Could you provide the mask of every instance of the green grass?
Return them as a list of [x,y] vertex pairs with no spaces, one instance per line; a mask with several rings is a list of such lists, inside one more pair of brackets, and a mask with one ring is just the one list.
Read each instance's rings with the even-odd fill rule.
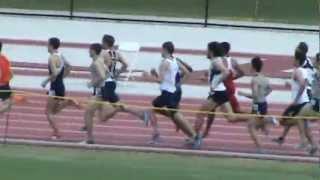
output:
[[318,25],[320,16],[319,15],[319,7],[318,0],[254,0],[211,0],[210,9],[210,17],[215,18],[219,17],[224,18],[248,19],[253,20],[275,22],[293,23],[302,24],[313,24]]
[[[319,0],[210,0],[210,6],[209,11],[210,18],[234,19],[276,22],[294,23],[303,24],[311,24],[318,25],[320,17],[319,16]],[[205,0],[74,0],[75,4],[75,10],[80,12],[96,12],[122,14],[145,15],[175,17],[204,18]],[[21,8],[25,9],[56,10],[69,10],[70,6],[70,0],[2,0],[0,3],[0,7]]]
[[70,7],[68,0],[1,0],[0,3],[0,7],[3,8],[11,8],[26,9],[45,10],[61,10],[66,11],[70,9],[69,7]]
[[319,180],[320,174],[320,169],[318,165],[298,163],[290,163],[271,161],[218,158],[208,158],[184,156],[169,155],[145,153],[111,152],[103,151],[90,151],[70,149],[46,148],[22,146],[0,146],[0,179],[7,180],[17,180],[21,179],[26,180],[89,180],[87,179],[97,180],[162,180],[166,179],[171,180],[235,180],[255,180],[259,179],[268,180]]

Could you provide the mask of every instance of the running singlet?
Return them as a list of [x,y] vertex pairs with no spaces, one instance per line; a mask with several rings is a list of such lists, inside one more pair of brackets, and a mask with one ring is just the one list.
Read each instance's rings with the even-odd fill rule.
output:
[[177,75],[179,71],[179,66],[175,58],[171,59],[165,59],[164,61],[168,62],[169,64],[169,70],[165,73],[164,78],[160,85],[160,87],[161,91],[167,91],[171,93],[174,93],[176,90],[176,81]]
[[[53,56],[55,55],[59,57],[60,62],[60,66],[57,68],[58,72],[58,74],[55,80],[51,82],[50,87],[49,95],[62,96],[62,98],[65,94],[65,87],[63,79],[64,78],[65,60],[63,56],[59,53],[56,53],[51,56]],[[49,75],[52,75],[52,70],[51,72],[50,63],[48,67],[49,73]]]
[[0,54],[0,68],[1,72],[0,83],[0,90],[4,91],[2,92],[0,92],[0,100],[3,101],[4,101],[10,98],[12,94],[10,86],[10,81],[12,77],[11,65],[10,64],[9,60],[4,55]]
[[[305,105],[310,101],[307,93],[307,89],[306,87],[302,94],[298,100],[297,104],[291,105],[284,111],[283,116],[296,116]],[[291,82],[292,100],[292,101],[296,101],[295,100],[300,88],[299,82],[293,78],[292,78]],[[300,67],[295,70],[298,71],[302,72],[304,79],[306,79],[306,73],[304,68]],[[285,119],[281,122],[284,123],[288,123],[288,119]]]
[[311,82],[312,88],[312,97],[315,98],[320,99],[320,72],[314,74],[312,84]]
[[308,84],[307,89],[310,89],[311,91],[311,82],[313,81],[313,77],[315,73],[314,68],[314,66],[312,64],[311,59],[307,58],[305,61],[304,65],[302,66],[306,73],[306,79],[308,80]]
[[[300,87],[299,82],[293,78],[292,77],[291,88],[292,86],[291,92],[292,90],[292,100],[294,101],[298,94]],[[300,104],[306,103],[310,101],[307,93],[307,89],[305,89],[299,99],[297,103]],[[305,71],[306,70],[301,67],[300,67],[296,70],[302,72],[303,75],[306,80],[306,76],[307,76]]]
[[221,62],[222,64],[222,59],[221,57],[217,57],[212,60],[211,66],[209,70],[209,75],[210,86],[210,90],[208,99],[211,99],[220,106],[220,105],[224,104],[229,101],[228,92],[227,94],[226,87],[223,82],[220,81],[221,79],[222,74],[220,70],[218,70],[213,66],[213,62]]
[[106,68],[108,69],[106,82],[108,82],[115,81],[116,79],[117,74],[116,69],[117,62],[119,58],[118,54],[115,50],[111,50],[110,49],[106,50],[106,51],[111,58],[111,64]]
[[[211,62],[211,66],[209,72],[209,82],[211,87],[215,87],[216,88],[210,90],[213,91],[226,91],[226,86],[221,82],[219,83],[220,80],[222,75],[220,70],[216,70],[213,66]],[[217,62],[219,61],[223,62],[221,57],[218,57],[212,60],[213,61]]]
[[224,82],[224,86],[225,85],[227,90],[229,94],[235,94],[236,90],[236,87],[234,82],[234,78],[235,72],[233,71],[235,71],[232,65],[232,58],[230,57],[226,57],[227,67],[227,68],[230,72],[230,73],[227,78]]
[[311,82],[312,88],[312,98],[311,102],[313,107],[313,110],[317,112],[320,112],[320,72],[318,72],[314,74],[314,77],[312,83]]
[[[180,81],[180,76],[178,76],[179,68],[176,58],[172,58],[174,59],[164,59],[162,63],[166,62],[169,63],[169,69],[165,72],[164,77],[161,83],[160,84],[161,95],[154,99],[152,103],[154,107],[165,107],[177,109],[179,106],[179,104],[181,96],[179,96],[181,92],[177,92],[177,81]],[[170,113],[175,113],[175,110]]]
[[5,85],[9,84],[10,81],[12,77],[11,65],[10,62],[7,57],[1,54],[0,55],[0,67],[1,71],[0,84]]
[[106,79],[104,85],[101,89],[101,92],[103,100],[108,102],[115,103],[119,101],[120,99],[118,95],[116,94],[116,90],[117,86],[116,81],[117,77],[119,74],[116,69],[117,63],[120,59],[120,55],[119,54],[116,50],[110,49],[105,49],[107,50],[103,50],[101,53],[110,57],[111,59],[111,63],[107,65],[105,63],[104,65],[107,70],[106,71]]

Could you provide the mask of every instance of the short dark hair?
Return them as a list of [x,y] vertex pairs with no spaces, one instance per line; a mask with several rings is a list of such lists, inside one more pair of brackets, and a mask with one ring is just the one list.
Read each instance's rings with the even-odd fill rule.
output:
[[102,45],[99,43],[94,43],[90,45],[90,49],[92,50],[98,55],[101,53],[102,49]]
[[111,35],[105,34],[103,37],[103,38],[102,42],[106,44],[111,47],[113,47],[115,42],[115,38]]
[[167,50],[170,54],[173,54],[175,50],[175,48],[173,42],[169,41],[165,42],[164,42],[162,46],[162,48]]
[[256,72],[261,72],[263,67],[263,62],[259,56],[257,56],[253,58],[251,62],[251,64],[253,68]]
[[223,56],[223,49],[220,43],[215,41],[213,42],[208,43],[208,50],[213,53],[214,58],[215,57],[219,57]]
[[2,50],[2,42],[0,40],[0,53]]
[[300,51],[299,49],[295,51],[295,59],[298,60],[300,66],[302,66],[305,62],[306,58],[307,58],[305,53],[301,50]]
[[307,43],[305,42],[300,42],[298,45],[298,49],[299,49],[305,54],[307,54],[309,49]]
[[231,46],[229,42],[222,42],[221,45],[223,49],[224,53],[224,55],[227,55],[229,52],[231,48]]
[[51,45],[54,49],[58,49],[60,46],[60,39],[55,37],[50,38],[48,41],[50,46]]

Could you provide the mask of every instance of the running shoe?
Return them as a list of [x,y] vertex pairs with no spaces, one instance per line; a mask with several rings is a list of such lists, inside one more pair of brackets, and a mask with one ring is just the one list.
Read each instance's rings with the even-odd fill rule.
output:
[[83,126],[80,130],[81,131],[85,131],[83,132],[87,131],[87,127],[85,126]]
[[192,149],[196,150],[201,149],[202,144],[202,140],[203,140],[201,135],[197,135],[194,139],[192,146]]
[[281,137],[273,139],[272,140],[272,141],[280,145],[282,145],[284,143],[284,139]]
[[318,148],[317,146],[312,146],[310,150],[309,151],[309,155],[311,156],[315,156],[316,152],[317,154]]
[[160,144],[161,143],[160,134],[158,133],[154,134],[153,133],[151,141],[148,142],[148,144],[153,145]]
[[78,144],[82,145],[95,144],[94,140],[86,140],[81,142]]

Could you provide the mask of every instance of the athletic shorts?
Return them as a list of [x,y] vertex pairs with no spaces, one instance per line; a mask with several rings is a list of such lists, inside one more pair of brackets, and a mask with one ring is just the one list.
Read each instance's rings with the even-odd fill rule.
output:
[[7,91],[9,92],[0,92],[0,98],[3,102],[4,101],[10,98],[12,94],[12,92],[10,92],[11,89],[9,85],[3,85],[5,86],[0,86],[0,90]]
[[52,96],[65,97],[65,87],[63,83],[51,83],[49,92],[48,93],[49,96]]
[[152,103],[154,107],[161,108],[165,107],[175,109],[179,108],[177,106],[177,104],[175,101],[176,99],[175,97],[175,93],[173,93],[163,90],[161,93],[161,95],[154,99]]
[[320,99],[315,99],[314,97],[311,101],[312,106],[314,111],[316,112],[320,112]]
[[102,88],[96,88],[96,86],[93,90],[93,91],[92,95],[98,97],[102,97]]
[[253,103],[252,108],[252,112],[253,114],[266,115],[268,112],[268,106],[267,102],[262,102],[264,103]]
[[222,105],[228,102],[229,100],[227,91],[213,91],[215,92],[211,92],[208,98],[209,99],[213,100],[216,104],[217,103],[218,106]]
[[283,114],[283,116],[289,116],[291,117],[296,116],[307,103],[308,102],[296,105],[292,105],[287,108]]
[[105,82],[105,86],[101,88],[102,99],[105,101],[112,103],[120,102],[118,101],[120,100],[118,95],[117,95],[115,91],[116,91],[116,82],[112,81],[107,81],[109,82]]

